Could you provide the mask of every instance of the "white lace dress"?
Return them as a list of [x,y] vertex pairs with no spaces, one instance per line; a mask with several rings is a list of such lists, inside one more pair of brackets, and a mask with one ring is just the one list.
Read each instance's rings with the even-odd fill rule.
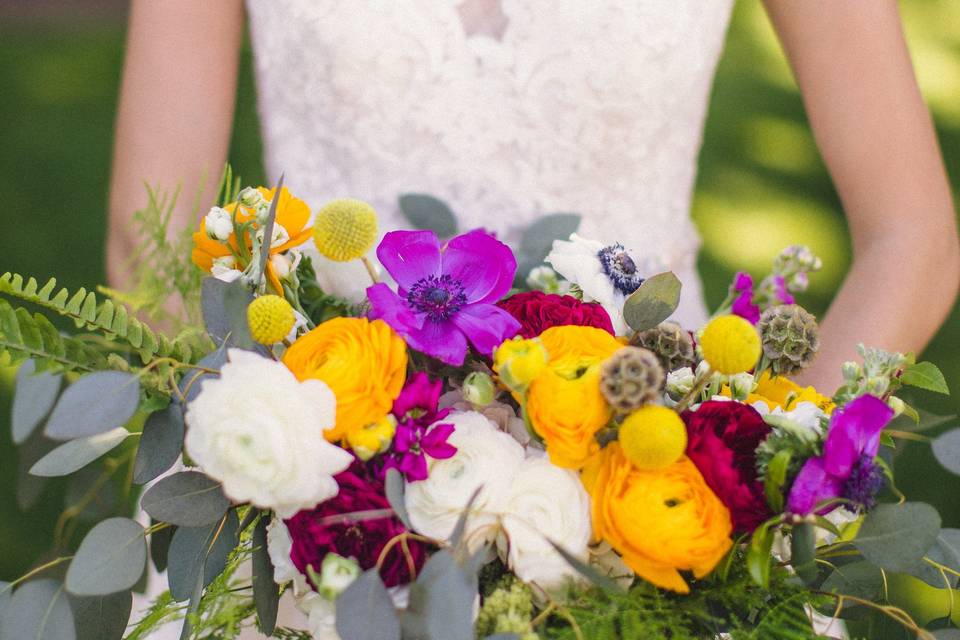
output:
[[678,318],[692,327],[706,316],[694,265],[700,239],[688,215],[710,86],[730,15],[732,0],[348,0],[247,0],[267,168],[272,180],[284,171],[287,184],[314,209],[333,197],[353,196],[374,204],[386,229],[407,226],[396,203],[400,193],[431,193],[451,204],[464,229],[481,226],[495,231],[508,242],[516,242],[525,227],[547,212],[574,212],[584,216],[580,234],[607,243],[620,242],[640,254],[655,255],[679,274],[685,286]]

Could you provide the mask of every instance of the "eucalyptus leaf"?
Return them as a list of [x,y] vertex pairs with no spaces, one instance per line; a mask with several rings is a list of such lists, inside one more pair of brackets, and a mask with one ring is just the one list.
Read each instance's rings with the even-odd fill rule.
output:
[[946,469],[952,473],[960,475],[960,428],[947,431],[933,440],[931,444],[934,455],[940,464]]
[[937,366],[929,362],[920,362],[911,365],[906,368],[901,375],[900,380],[903,384],[943,394],[949,394],[949,388],[943,375]]
[[90,465],[69,476],[67,487],[64,496],[64,505],[67,509],[71,506],[86,503],[84,507],[76,517],[80,521],[94,524],[109,517],[117,515],[124,515],[127,509],[126,501],[119,498],[116,483],[108,481],[104,482],[105,469],[100,465]]
[[73,611],[76,630],[78,640],[119,640],[123,637],[130,615],[132,607],[132,594],[129,590],[103,596],[85,597],[71,597],[70,601]]
[[948,583],[952,588],[956,586],[958,581],[957,575],[948,571],[941,572],[939,568],[931,564],[927,559],[943,566],[955,572],[960,572],[960,529],[945,528],[940,531],[934,544],[925,555],[925,559],[908,573],[937,588],[945,588]]
[[206,369],[218,372],[227,362],[227,350],[226,346],[221,346],[213,352],[205,356],[196,363],[197,369],[190,369],[182,378],[179,385],[179,390],[185,407],[200,393],[204,380],[216,378],[218,375],[201,370]]
[[624,588],[612,578],[601,573],[595,568],[574,555],[558,544],[548,539],[548,541],[559,555],[574,569],[593,584],[598,587],[606,591],[623,592]]
[[673,272],[665,272],[648,277],[625,301],[623,310],[624,318],[629,327],[635,331],[642,331],[655,327],[670,317],[676,309],[679,303],[682,286],[679,279]]
[[[270,248],[272,244],[273,232],[275,226],[278,206],[281,198],[284,179],[284,174],[281,174],[274,191],[274,196],[271,201],[266,220],[263,225],[263,236],[258,266],[258,272],[261,278],[265,277],[266,270],[266,266],[270,256]],[[246,325],[246,315],[244,312],[244,325]],[[249,335],[249,330],[247,330],[247,335]],[[260,284],[258,281],[258,288]]]
[[96,596],[105,595],[132,588],[137,582],[145,569],[147,548],[144,529],[140,524],[128,518],[117,517],[101,521],[87,533],[70,564],[66,575],[65,586],[70,593],[77,596]]
[[408,530],[414,530],[405,505],[405,486],[403,478],[399,471],[394,468],[387,469],[385,480],[385,492],[387,499],[397,516]]
[[46,372],[36,373],[36,364],[31,360],[27,360],[18,368],[12,407],[11,425],[13,442],[18,445],[23,443],[50,412],[59,394],[63,375]]
[[134,465],[133,481],[137,484],[144,484],[153,480],[172,467],[181,453],[184,436],[184,422],[182,410],[179,404],[173,403],[166,408],[150,415],[144,425]]
[[33,506],[40,497],[49,479],[41,477],[30,475],[29,471],[35,463],[57,447],[59,443],[46,438],[41,431],[35,431],[17,450],[17,465],[16,498],[18,506],[25,511]]
[[235,511],[231,511],[224,519],[207,526],[198,528],[180,527],[175,532],[169,549],[167,570],[170,590],[174,600],[185,601],[191,598],[199,579],[203,588],[224,571],[229,553],[238,545],[238,520]]
[[410,221],[414,228],[434,231],[439,238],[450,238],[458,233],[458,225],[455,215],[446,203],[432,196],[424,194],[411,193],[400,196],[399,201],[400,208],[405,217]]
[[223,493],[220,483],[197,471],[184,471],[163,478],[150,488],[142,497],[142,508],[152,517],[160,521],[184,527],[200,527],[218,521],[230,506],[230,502]]
[[268,551],[267,532],[268,518],[261,518],[258,522],[253,534],[252,581],[253,597],[258,619],[258,627],[260,632],[268,636],[272,635],[275,630],[280,596],[279,587],[274,581],[274,567]]
[[54,477],[68,475],[82,468],[118,446],[131,434],[123,427],[118,427],[113,430],[87,437],[72,440],[61,445],[51,451],[33,465],[29,471],[30,475],[45,477]]
[[543,216],[530,225],[525,231],[520,241],[520,255],[537,265],[543,262],[552,249],[555,240],[568,240],[570,236],[578,230],[581,220],[581,216],[573,213],[554,213]]
[[914,568],[935,543],[940,530],[941,520],[936,510],[928,504],[917,502],[907,502],[900,504],[880,504],[866,516],[853,542],[855,546],[867,560],[887,570],[897,572],[905,572]]
[[[170,525],[159,529],[150,534],[149,545],[150,557],[157,571],[161,572],[167,569],[169,549],[174,534],[176,530],[176,526]],[[151,524],[157,524],[157,520],[151,520]]]
[[931,632],[933,636],[937,640],[960,640],[960,630],[956,629],[946,628],[948,629],[942,629],[936,630]]
[[376,568],[372,568],[357,577],[340,595],[336,601],[336,629],[342,640],[400,640],[401,636],[400,622],[393,602]]
[[879,567],[865,560],[860,560],[839,567],[828,576],[821,586],[821,590],[827,592],[848,595],[870,600],[876,598],[881,592],[883,585],[883,576]]
[[514,633],[498,633],[486,637],[484,640],[520,640],[520,636]]
[[13,594],[0,621],[0,637],[4,640],[76,640],[76,632],[71,608],[62,584],[52,579],[41,579],[28,582],[19,587]]
[[468,500],[464,508],[461,512],[449,539],[451,545],[454,549],[458,549],[463,541],[463,537],[468,519],[469,519],[473,505],[482,489],[482,486],[475,489]]
[[410,588],[409,604],[403,619],[404,635],[432,640],[473,640],[473,605],[478,592],[476,576],[468,573],[458,564],[449,550],[441,550],[433,555],[424,566],[417,580]]
[[218,346],[234,347],[248,350],[255,349],[255,344],[250,334],[246,310],[254,298],[253,293],[239,280],[230,283],[224,282],[209,276],[202,281],[201,296],[201,307],[207,332]]
[[57,402],[46,424],[45,432],[48,437],[59,440],[65,440],[90,436],[123,426],[136,412],[140,398],[140,386],[138,378],[132,374],[118,371],[99,371],[81,377],[64,391]]

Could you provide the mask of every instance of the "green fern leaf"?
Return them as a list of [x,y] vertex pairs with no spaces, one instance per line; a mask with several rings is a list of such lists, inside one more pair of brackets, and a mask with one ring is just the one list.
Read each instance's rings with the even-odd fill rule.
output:
[[38,292],[37,297],[43,302],[50,302],[50,296],[55,288],[57,282],[55,278],[51,277],[40,291]]
[[107,364],[102,354],[92,347],[76,339],[62,336],[47,318],[40,314],[31,315],[26,309],[13,307],[5,300],[0,299],[0,354],[7,353],[14,364],[29,358],[36,360],[38,370],[72,371],[70,370],[93,371],[104,368]]

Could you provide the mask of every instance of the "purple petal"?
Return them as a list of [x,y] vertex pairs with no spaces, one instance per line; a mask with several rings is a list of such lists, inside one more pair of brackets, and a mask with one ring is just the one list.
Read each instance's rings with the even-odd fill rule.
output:
[[795,300],[794,296],[788,292],[785,280],[782,276],[776,276],[775,278],[776,292],[781,304],[793,304]]
[[396,417],[401,418],[414,409],[420,409],[429,413],[436,412],[442,390],[442,381],[438,380],[431,382],[428,375],[424,372],[418,372],[410,378],[395,401],[393,407],[393,412]]
[[521,325],[512,315],[496,306],[487,304],[474,304],[464,308],[452,317],[452,321],[467,337],[476,350],[486,356],[491,356],[494,350],[506,340],[513,337],[519,332]]
[[404,335],[421,327],[423,322],[423,317],[413,313],[405,301],[396,294],[385,283],[379,283],[367,288],[366,293],[371,305],[371,310],[368,316],[371,320],[381,319],[398,333]]
[[845,406],[834,411],[824,447],[823,457],[826,470],[831,474],[843,478],[849,476],[855,463],[865,455],[871,459],[876,456],[879,446],[880,433],[893,416],[893,412],[885,402],[874,396],[864,395],[852,401]]
[[450,321],[444,321],[438,322],[427,319],[421,328],[410,332],[405,335],[408,345],[412,348],[452,366],[459,366],[463,364],[467,351],[467,342],[463,333]]
[[442,263],[443,274],[449,275],[463,286],[468,303],[492,303],[499,300],[508,293],[512,285],[517,266],[516,259],[508,246],[481,230],[475,230],[451,239],[443,252]]
[[450,423],[441,423],[433,425],[425,435],[421,439],[421,446],[427,453],[436,458],[441,457],[450,457],[448,456],[440,456],[434,455],[430,450],[437,449],[445,445],[447,440],[454,431],[456,427]]
[[404,424],[399,424],[396,430],[393,444],[393,448],[396,452],[405,453],[409,451],[417,439],[415,427]]
[[752,291],[748,290],[741,293],[734,302],[731,309],[732,313],[745,319],[755,326],[759,321],[761,313],[759,306],[752,303]]
[[810,513],[816,505],[822,501],[838,497],[842,492],[842,481],[827,472],[822,458],[816,457],[807,460],[794,481],[789,494],[787,504],[787,512],[803,515]]
[[736,272],[733,289],[738,292],[751,291],[752,293],[753,279],[749,274],[745,272]]
[[380,262],[401,288],[408,289],[419,280],[429,275],[439,276],[441,266],[440,243],[433,231],[393,231],[386,234],[377,249],[377,256]]
[[428,478],[428,469],[425,457],[421,454],[406,454],[400,464],[399,469],[405,476],[408,481],[419,481]]

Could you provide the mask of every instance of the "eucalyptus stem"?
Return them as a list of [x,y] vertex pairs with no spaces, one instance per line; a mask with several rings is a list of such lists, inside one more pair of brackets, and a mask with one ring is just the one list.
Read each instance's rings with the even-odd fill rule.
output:
[[74,556],[71,555],[59,557],[31,570],[8,584],[0,590],[0,596],[11,590],[17,585],[27,580],[37,574],[45,570],[56,566],[66,561],[71,560]]

